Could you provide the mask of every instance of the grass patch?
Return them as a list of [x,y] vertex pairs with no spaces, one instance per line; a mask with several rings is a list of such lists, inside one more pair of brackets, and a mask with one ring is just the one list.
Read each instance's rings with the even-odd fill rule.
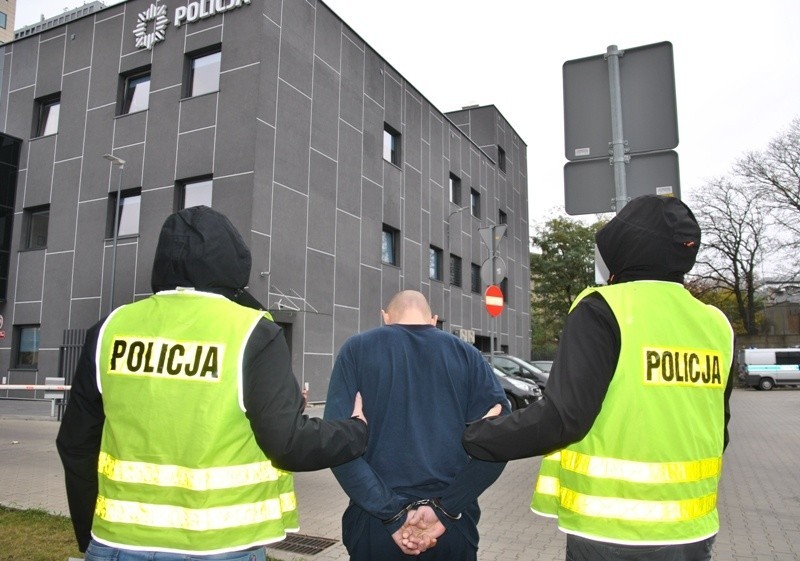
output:
[[[36,509],[26,510],[15,509],[0,505],[0,561],[67,561],[70,557],[82,559],[83,555],[78,550],[70,517],[50,514],[45,511]],[[278,561],[278,560],[268,556],[268,561]]]
[[70,518],[63,516],[53,515],[41,510],[21,510],[0,506],[0,561],[65,561],[70,557],[80,558],[84,557],[78,550]]

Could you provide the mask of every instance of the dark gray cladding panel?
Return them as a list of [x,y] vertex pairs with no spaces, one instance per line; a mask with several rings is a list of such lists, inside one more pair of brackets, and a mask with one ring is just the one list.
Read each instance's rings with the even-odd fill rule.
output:
[[312,94],[313,46],[313,37],[315,9],[312,5],[304,1],[284,2],[280,54],[281,52],[280,77],[308,96]]
[[74,187],[79,185],[81,163],[81,159],[72,159],[56,163],[54,169],[54,186],[51,199],[51,209],[48,226],[48,251],[54,253],[73,250],[75,246],[75,231],[77,215],[78,190]]
[[[219,22],[214,17],[207,20],[203,20],[186,26],[186,36],[185,53],[191,53],[207,49],[221,43],[222,39],[222,27],[218,25],[207,29],[201,29],[201,25],[210,25]],[[221,63],[227,68],[231,68],[230,64],[224,61],[227,55],[227,52],[222,55],[223,62]]]
[[358,148],[362,142],[362,135],[344,122],[340,122],[340,144],[342,148],[339,155],[337,208],[344,210],[356,216],[361,216],[361,152]]
[[364,112],[364,121],[362,154],[362,174],[367,178],[376,183],[381,184],[383,177],[383,109],[368,97],[365,97]]
[[80,69],[88,67],[91,63],[92,46],[94,37],[94,18],[82,18],[69,23],[66,28],[66,53],[63,71],[65,75]]
[[276,110],[278,86],[279,52],[281,28],[265,18],[263,29],[256,47],[260,50],[259,72],[260,76],[259,98],[257,118],[266,123],[274,125],[276,120]]
[[[45,256],[45,250],[35,250],[31,251],[23,251],[19,253],[17,270],[16,289],[14,300],[18,302],[39,301],[42,297],[42,293]],[[15,323],[20,323],[19,318],[15,317]],[[38,323],[38,319],[33,323]]]
[[[306,354],[303,360],[303,369],[294,369],[295,376],[299,376],[302,371],[303,375],[303,380],[309,384],[309,401],[322,401],[326,399],[331,372],[333,364],[333,354]],[[306,333],[309,333],[308,328],[306,328]],[[311,318],[309,317],[306,321],[308,322]]]
[[238,174],[233,176],[223,177],[215,177],[213,182],[214,196],[213,207],[228,217],[247,243],[250,236],[250,226],[252,210],[251,204],[253,191],[252,178],[249,174]]
[[378,268],[381,264],[382,230],[382,190],[380,186],[367,180],[362,180],[362,193],[361,260],[362,264]]
[[421,169],[421,107],[419,97],[413,93],[407,91],[405,97],[406,105],[403,150],[404,162],[412,166],[417,170]]
[[40,44],[40,50],[37,69],[36,88],[36,98],[40,97],[61,91],[61,73],[63,65],[65,47],[64,42],[65,36],[62,34]]
[[43,308],[46,312],[47,321],[41,321],[41,340],[52,344],[61,342],[63,330],[69,319],[69,314],[72,279],[72,265],[73,255],[70,251],[66,253],[50,253],[47,257],[44,277]]
[[[31,301],[27,302],[15,303],[13,315],[15,324],[19,325],[32,324],[39,324],[42,317],[42,305],[41,301]],[[41,277],[36,281],[41,284]],[[41,291],[41,285],[39,284],[39,287]]]
[[[124,170],[121,187],[123,190],[142,186],[143,163],[145,147],[144,144],[137,144],[115,149],[113,153],[125,161]],[[118,188],[120,177],[117,168],[113,168],[111,174],[111,180],[109,183],[109,192],[114,192]]]
[[[223,74],[220,78],[220,91],[219,95],[214,173],[219,176],[251,172],[254,168],[255,149],[256,121],[253,116],[256,112],[258,97],[253,93],[257,91],[258,77],[258,65],[251,65]],[[248,181],[252,184],[252,177],[248,177]]]
[[118,75],[120,52],[120,37],[123,32],[122,26],[123,22],[123,17],[115,17],[98,22],[95,27],[95,47],[92,58],[92,70],[88,105],[90,109],[109,104],[116,104],[118,89]]
[[278,120],[276,130],[275,181],[306,194],[308,183],[308,157],[310,142],[310,117],[311,103],[310,99],[287,84],[280,82],[279,89]]
[[337,306],[359,307],[359,299],[360,223],[359,219],[344,212],[337,212],[336,245],[335,281],[336,285],[335,302]]
[[378,105],[383,106],[384,98],[384,63],[382,58],[373,50],[367,45],[365,53],[365,82],[364,91],[367,97],[371,98]]
[[[314,274],[307,275],[306,282],[305,295],[308,302],[318,312],[324,316],[330,315],[333,311],[334,289],[333,277],[335,264],[333,255],[309,250],[306,254],[309,272],[314,270]],[[329,337],[322,345],[317,346],[316,352],[330,352],[331,341]],[[314,340],[314,336],[308,340]],[[297,291],[302,294],[301,290]]]
[[6,66],[10,72],[10,79],[9,90],[12,91],[26,87],[35,85],[38,55],[39,51],[39,44],[37,40],[26,40],[12,43],[11,48],[13,55],[13,63],[11,67]]
[[309,195],[308,242],[308,247],[321,251],[333,254],[335,250],[336,184],[337,163],[318,153],[312,151]]
[[216,124],[216,118],[218,102],[218,92],[214,92],[198,96],[184,99],[180,103],[180,125],[179,132],[183,133],[213,126]]
[[[313,293],[315,298],[311,302],[320,313],[307,313],[305,322],[307,339],[306,352],[316,355],[323,354],[331,355],[333,347],[333,335],[334,329],[332,313],[330,311],[325,313],[317,308],[317,304],[322,302],[318,299],[323,293]],[[332,300],[332,290],[328,301],[329,307]],[[309,382],[313,389],[316,390],[315,383]],[[324,360],[329,363],[331,360],[330,356]],[[332,288],[332,283],[326,282],[327,286]],[[311,298],[312,293],[309,289],[309,298]],[[331,263],[330,271],[332,275],[332,263]],[[327,379],[330,372],[323,378]],[[325,394],[321,394],[324,400]],[[324,266],[321,270],[325,271]],[[328,276],[328,280],[332,277]]]
[[178,153],[176,171],[176,179],[187,179],[213,174],[213,159],[215,140],[215,128],[207,128],[180,135],[178,142]]
[[152,268],[158,237],[162,226],[168,215],[173,212],[174,196],[174,188],[157,189],[143,190],[141,201],[140,213],[139,253],[136,275],[136,294],[144,294],[151,291],[151,278]]
[[23,204],[26,208],[50,203],[50,196],[53,174],[53,167],[56,138],[56,134],[34,140],[29,143],[30,160],[38,163],[29,169],[24,193]]
[[402,219],[402,214],[403,174],[397,167],[387,162],[383,162],[383,221],[394,228],[401,230],[403,226]]
[[[360,286],[362,287],[359,306],[360,316],[360,331],[364,331],[371,328],[378,327],[381,323],[380,311],[384,306],[381,290],[381,270],[362,265],[360,268]],[[392,296],[386,295],[386,300]]]
[[[316,27],[314,43],[315,49],[315,54],[334,70],[339,73],[340,67],[340,51],[342,40],[341,28],[343,23],[329,10],[329,8],[320,2],[316,2]],[[315,96],[316,94],[316,82],[315,84]]]
[[342,79],[341,118],[359,130],[362,126],[364,78],[364,53],[360,47],[347,40],[343,40],[342,47]]
[[423,215],[424,217],[424,226],[426,230],[428,222],[427,213],[422,213],[421,208],[422,178],[418,172],[412,168],[406,168],[403,203],[404,207],[404,224],[403,235],[407,238],[419,242],[421,239],[423,224]]
[[69,322],[69,326],[73,328],[84,329],[89,328],[98,321],[101,316],[100,307],[100,298],[91,298],[89,299],[77,299],[73,300],[70,309]]
[[314,96],[312,102],[312,116],[311,147],[335,160],[338,154],[338,146],[340,82],[339,74],[321,61],[316,60],[314,73]]
[[88,90],[88,84],[90,69],[86,68],[64,76],[59,120],[59,137],[70,139],[66,142],[62,141],[57,144],[56,160],[64,160],[81,156],[84,142],[84,136],[86,121],[86,98]]
[[81,200],[90,200],[98,198],[107,199],[109,187],[109,176],[111,168],[110,162],[104,159],[102,155],[110,152],[113,139],[113,124],[115,108],[112,104],[86,113],[87,120],[81,183]]
[[275,138],[275,132],[274,128],[260,121],[256,121],[255,165],[254,184],[253,215],[252,228],[258,232],[267,233],[271,232],[272,195],[273,187],[273,169]]
[[107,232],[106,228],[108,217],[108,197],[104,195],[102,199],[81,203],[78,208],[73,289],[72,297],[76,299],[100,297],[101,270],[104,242]]
[[120,73],[126,73],[152,65],[153,51],[148,49],[137,49],[129,54],[124,54],[121,59],[120,64]]
[[[209,22],[218,25],[224,22],[224,28],[221,33],[224,40],[222,63],[222,72],[259,62],[261,53],[257,45],[261,31],[265,23],[263,16],[259,12],[261,2],[254,2],[250,5],[244,4],[237,8],[226,11],[223,16],[216,16],[209,18]],[[254,90],[250,92],[256,97]]]
[[394,129],[402,133],[402,104],[403,98],[401,84],[392,77],[390,73],[385,72],[385,91],[386,101],[384,107],[384,120]]
[[427,282],[428,276],[429,250],[427,242],[423,247],[420,243],[407,240],[403,240],[402,245],[402,255],[401,259],[402,275],[402,284],[403,288],[416,289],[420,288],[421,276],[424,272],[424,278]]
[[467,197],[470,184],[463,169],[461,155],[462,137],[457,128],[453,127],[449,130],[448,136],[449,142],[445,145],[449,148],[447,153],[450,161],[450,169],[460,177],[462,178],[462,184],[465,189],[464,193],[465,197],[464,204],[468,203]]
[[180,92],[179,88],[170,88],[155,92],[151,90],[149,101],[147,139],[147,148],[143,186],[159,187],[173,184],[176,177],[175,165],[177,144],[176,137],[178,126],[178,112],[176,108],[179,102]]
[[115,121],[114,134],[114,147],[142,144],[146,141],[146,135],[148,120],[148,112],[144,111],[133,113],[117,117]]
[[337,354],[341,347],[348,338],[359,331],[359,310],[347,307],[336,305],[334,309],[334,354]]
[[274,185],[274,207],[281,210],[273,213],[273,219],[272,258],[270,265],[270,283],[288,294],[292,288],[300,294],[305,283],[306,274],[305,253],[307,245],[306,240],[307,197],[302,194],[278,185]]

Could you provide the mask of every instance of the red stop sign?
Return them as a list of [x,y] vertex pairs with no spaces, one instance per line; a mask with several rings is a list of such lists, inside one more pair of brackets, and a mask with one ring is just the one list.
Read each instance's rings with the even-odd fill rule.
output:
[[502,313],[504,305],[504,298],[501,289],[496,285],[490,285],[486,288],[485,295],[485,302],[487,311],[491,316],[496,317]]

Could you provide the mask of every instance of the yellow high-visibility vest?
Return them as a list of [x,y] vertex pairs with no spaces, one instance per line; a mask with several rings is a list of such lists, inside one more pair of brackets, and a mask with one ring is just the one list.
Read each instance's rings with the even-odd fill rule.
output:
[[717,309],[699,302],[679,284],[659,281],[638,281],[585,290],[572,306],[594,290],[600,293],[609,305],[620,327],[621,347],[617,367],[598,416],[588,434],[582,440],[543,458],[531,505],[533,512],[557,518],[562,531],[605,542],[637,545],[691,543],[718,533],[717,491],[722,465],[724,422],[724,394],[733,354],[733,333],[727,318]]
[[245,346],[253,330],[266,313],[246,308],[212,293],[181,290],[164,292],[115,310],[103,325],[98,342],[97,369],[105,416],[98,468],[99,490],[92,529],[95,539],[111,546],[129,549],[209,554],[235,551],[284,539],[286,531],[298,531],[298,517],[291,473],[275,468],[255,441],[242,401],[242,363]]

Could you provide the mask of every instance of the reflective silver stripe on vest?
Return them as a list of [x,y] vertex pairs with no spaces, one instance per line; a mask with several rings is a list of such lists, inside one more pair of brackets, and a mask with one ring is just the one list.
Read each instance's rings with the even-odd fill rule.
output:
[[721,475],[722,458],[709,458],[695,461],[677,462],[641,462],[609,458],[597,457],[565,449],[561,451],[561,466],[565,469],[584,475],[599,478],[617,479],[640,483],[651,483],[655,484],[692,482]]
[[269,460],[242,465],[197,469],[174,465],[162,465],[150,463],[120,460],[101,451],[98,462],[98,472],[107,478],[119,482],[184,488],[197,491],[223,489],[275,481],[288,472],[275,468]]
[[175,528],[197,531],[217,530],[272,521],[281,520],[286,508],[290,506],[296,508],[296,499],[293,493],[285,493],[278,498],[247,504],[209,508],[207,509],[192,509],[174,506],[115,500],[102,496],[98,496],[96,505],[95,514],[106,521],[119,523],[134,524],[152,527]]

